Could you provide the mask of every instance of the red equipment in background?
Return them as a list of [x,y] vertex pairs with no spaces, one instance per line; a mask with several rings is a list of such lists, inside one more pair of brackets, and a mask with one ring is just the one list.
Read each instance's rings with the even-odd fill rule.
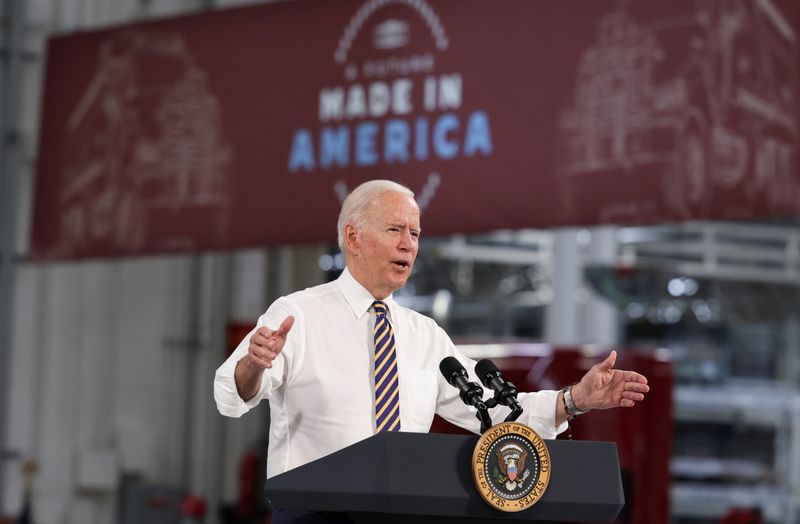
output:
[[[651,388],[645,400],[634,408],[595,411],[571,421],[572,437],[576,440],[612,441],[617,443],[626,503],[617,520],[617,524],[667,524],[669,516],[670,461],[673,429],[672,400],[673,371],[667,350],[619,350],[615,368],[639,371],[647,377]],[[590,367],[605,358],[610,350],[593,347],[589,349],[555,347],[544,344],[480,344],[476,345],[459,345],[459,351],[476,360],[489,357],[503,373],[505,379],[514,383],[520,391],[535,391],[543,389],[555,389],[577,382]],[[431,432],[446,433],[465,433],[465,431],[436,416]],[[558,437],[566,438],[566,432]]]

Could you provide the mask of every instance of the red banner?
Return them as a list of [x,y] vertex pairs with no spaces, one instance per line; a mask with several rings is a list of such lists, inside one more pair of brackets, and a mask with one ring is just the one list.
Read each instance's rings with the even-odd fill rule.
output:
[[35,258],[70,258],[180,252],[335,240],[335,222],[342,196],[360,182],[373,178],[398,179],[418,193],[426,235],[574,224],[639,223],[696,218],[746,218],[794,215],[800,211],[800,84],[798,80],[800,4],[792,0],[636,2],[601,0],[554,2],[467,0],[298,0],[220,11],[53,38],[49,45],[31,256]]

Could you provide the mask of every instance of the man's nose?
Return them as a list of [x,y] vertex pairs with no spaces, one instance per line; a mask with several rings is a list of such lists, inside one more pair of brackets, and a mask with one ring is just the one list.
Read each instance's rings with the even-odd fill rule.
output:
[[411,250],[413,243],[413,239],[410,231],[404,231],[401,237],[398,247],[402,250],[407,251]]

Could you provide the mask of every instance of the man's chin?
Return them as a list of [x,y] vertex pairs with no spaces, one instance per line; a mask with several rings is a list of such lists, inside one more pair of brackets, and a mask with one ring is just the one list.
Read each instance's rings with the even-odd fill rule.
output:
[[409,276],[411,275],[409,270],[408,274],[402,275],[394,275],[392,281],[396,290],[401,288],[405,286]]

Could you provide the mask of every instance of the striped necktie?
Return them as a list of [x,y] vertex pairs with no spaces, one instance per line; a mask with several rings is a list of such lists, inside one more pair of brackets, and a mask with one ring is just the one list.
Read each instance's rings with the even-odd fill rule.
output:
[[375,353],[375,396],[376,432],[400,430],[399,393],[397,364],[396,357],[396,345],[393,330],[386,314],[387,310],[386,304],[381,301],[374,301],[372,306],[376,314],[376,319],[374,331]]

